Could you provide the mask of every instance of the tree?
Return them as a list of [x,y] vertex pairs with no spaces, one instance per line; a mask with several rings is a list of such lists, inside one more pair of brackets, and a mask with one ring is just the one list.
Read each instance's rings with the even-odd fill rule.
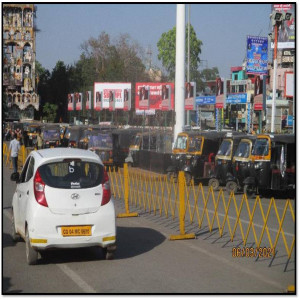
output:
[[[158,59],[161,60],[163,65],[169,73],[169,77],[171,80],[175,78],[175,73],[176,51],[176,27],[172,27],[174,28],[169,31],[162,34],[160,39],[157,44],[158,49],[159,53],[158,55]],[[200,62],[200,57],[201,51],[202,41],[197,38],[196,34],[192,25],[190,25],[190,67],[191,73],[196,71]],[[187,61],[188,33],[188,28],[186,27],[186,59]]]
[[48,122],[54,122],[54,120],[55,120],[58,108],[58,105],[49,103],[47,102],[43,107],[43,114],[45,118]]

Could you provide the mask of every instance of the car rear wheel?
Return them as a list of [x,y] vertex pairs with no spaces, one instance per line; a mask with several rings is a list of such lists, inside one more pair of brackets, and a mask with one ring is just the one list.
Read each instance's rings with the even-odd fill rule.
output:
[[14,217],[14,213],[12,210],[12,215],[11,224],[12,222],[11,227],[12,225],[11,230],[12,241],[13,240],[15,242],[19,241],[20,237],[18,233],[16,232],[15,223]]
[[219,180],[215,178],[211,178],[208,183],[208,186],[211,186],[213,190],[217,190],[219,187]]
[[26,257],[28,265],[33,265],[37,264],[38,256],[38,252],[34,249],[31,246],[29,236],[28,229],[26,228],[25,238],[26,250]]
[[114,252],[107,249],[108,248],[103,248],[104,255],[106,260],[110,260],[114,259]]

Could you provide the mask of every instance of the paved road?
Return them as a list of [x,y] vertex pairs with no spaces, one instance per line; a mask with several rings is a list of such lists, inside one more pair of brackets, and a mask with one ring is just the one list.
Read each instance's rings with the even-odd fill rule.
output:
[[[289,261],[284,253],[277,255],[272,259],[238,258],[232,258],[232,248],[240,243],[238,239],[232,243],[227,241],[229,237],[219,238],[216,231],[209,233],[205,227],[196,231],[194,225],[185,229],[195,232],[197,236],[196,240],[173,241],[168,240],[171,234],[178,234],[178,222],[138,210],[140,217],[117,219],[117,249],[115,261],[105,261],[101,251],[97,248],[51,251],[45,258],[41,258],[37,266],[27,266],[25,256],[25,246],[24,242],[13,243],[10,237],[11,200],[15,185],[9,178],[11,170],[3,166],[3,282],[2,289],[3,293],[145,293],[284,293],[290,284],[295,284],[295,263],[294,254]],[[124,205],[122,200],[114,200],[117,213],[124,212]]]

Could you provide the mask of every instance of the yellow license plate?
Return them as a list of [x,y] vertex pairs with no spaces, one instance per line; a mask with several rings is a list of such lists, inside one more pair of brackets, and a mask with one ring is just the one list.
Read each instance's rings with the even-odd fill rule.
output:
[[50,146],[50,148],[54,148],[54,146]]
[[63,236],[91,236],[91,226],[63,226],[65,227],[61,227],[61,232]]

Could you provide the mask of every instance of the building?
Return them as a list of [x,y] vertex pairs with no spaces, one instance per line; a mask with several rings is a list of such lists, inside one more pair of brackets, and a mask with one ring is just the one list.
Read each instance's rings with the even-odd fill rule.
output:
[[37,81],[35,65],[36,49],[36,40],[35,35],[36,31],[34,22],[36,11],[36,7],[32,4],[16,4],[3,4],[3,90],[8,109],[8,113],[5,119],[9,120],[34,119],[34,110],[39,110],[39,97],[37,93]]

